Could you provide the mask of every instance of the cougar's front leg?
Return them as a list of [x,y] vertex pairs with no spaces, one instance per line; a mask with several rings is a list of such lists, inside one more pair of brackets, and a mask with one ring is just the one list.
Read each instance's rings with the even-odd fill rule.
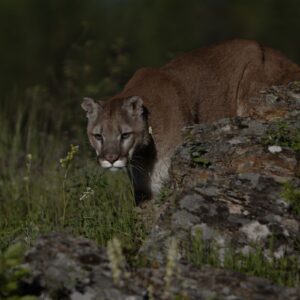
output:
[[136,165],[132,164],[131,165],[127,170],[133,186],[134,192],[135,201],[137,205],[146,200],[148,200],[152,198],[150,176],[146,169],[145,171],[140,165]]

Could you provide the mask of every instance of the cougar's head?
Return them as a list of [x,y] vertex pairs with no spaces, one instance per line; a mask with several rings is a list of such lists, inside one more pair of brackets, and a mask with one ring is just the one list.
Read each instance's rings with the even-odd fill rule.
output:
[[89,140],[97,155],[98,161],[103,168],[108,168],[113,171],[125,167],[130,160],[133,154],[137,148],[148,143],[149,139],[149,135],[147,123],[146,109],[144,108],[142,99],[136,96],[124,99],[113,99],[106,101],[95,101],[90,98],[85,98],[82,104],[82,108],[86,111],[88,120],[87,132]]

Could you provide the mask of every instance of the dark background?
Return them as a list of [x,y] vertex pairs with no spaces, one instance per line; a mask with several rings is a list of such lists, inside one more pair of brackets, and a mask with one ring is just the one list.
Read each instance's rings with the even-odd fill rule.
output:
[[254,0],[250,1],[232,0],[84,0],[0,0],[0,77],[1,101],[18,101],[19,97],[12,99],[12,95],[23,93],[26,88],[38,85],[43,86],[51,96],[51,103],[57,101],[61,103],[73,100],[73,104],[82,96],[104,97],[119,90],[137,68],[143,66],[159,66],[178,54],[209,44],[232,38],[240,38],[255,39],[269,46],[279,49],[295,62],[300,63],[300,3],[296,0]]

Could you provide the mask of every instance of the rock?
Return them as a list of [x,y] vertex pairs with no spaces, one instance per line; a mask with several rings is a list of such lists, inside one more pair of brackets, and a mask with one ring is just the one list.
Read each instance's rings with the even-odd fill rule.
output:
[[[234,244],[235,250],[243,252],[246,247],[254,243],[263,250],[265,256],[268,257],[270,238],[274,240],[273,251],[279,257],[283,251],[284,244],[285,254],[296,256],[300,262],[299,252],[300,232],[300,217],[291,212],[289,203],[282,195],[284,182],[293,182],[295,186],[300,186],[299,158],[300,140],[300,103],[297,97],[293,98],[294,93],[300,94],[299,83],[285,86],[273,87],[263,93],[252,101],[249,108],[250,116],[225,119],[209,124],[201,124],[187,127],[184,133],[185,139],[182,145],[178,147],[172,161],[170,172],[171,181],[169,187],[175,191],[167,201],[171,204],[167,213],[160,217],[156,225],[164,232],[169,232],[171,236],[175,236],[183,245],[189,243],[193,230],[204,225],[211,229],[219,240],[223,238],[226,244]],[[160,249],[166,249],[165,240],[156,241],[155,236],[159,233],[152,231],[140,253],[148,254],[147,245],[155,244],[160,262],[164,256]],[[198,148],[201,155],[201,160],[211,162],[207,165],[195,163],[192,155]]]
[[200,203],[203,199],[204,200],[202,196],[198,195],[187,195],[180,201],[180,205],[181,209],[184,209],[191,212],[195,211],[200,208]]
[[244,225],[240,230],[240,231],[244,233],[251,242],[251,240],[255,242],[267,238],[271,233],[268,227],[265,225],[260,224],[258,221],[254,221]]
[[109,299],[132,299],[137,300],[142,299],[146,291],[140,286],[138,282],[133,283],[131,278],[122,278],[119,286],[113,280],[109,262],[105,249],[97,247],[95,243],[83,238],[77,238],[61,233],[54,233],[39,238],[35,244],[26,255],[25,260],[26,262],[25,267],[30,270],[31,276],[23,284],[27,290],[33,290],[35,294],[39,295],[41,299],[72,299],[76,300]]
[[269,146],[268,148],[269,152],[274,153],[278,153],[282,151],[282,147],[274,145],[273,146]]

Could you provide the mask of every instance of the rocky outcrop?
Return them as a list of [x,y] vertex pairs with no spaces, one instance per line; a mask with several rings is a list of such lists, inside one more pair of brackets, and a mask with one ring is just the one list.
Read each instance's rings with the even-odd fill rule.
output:
[[26,255],[26,266],[31,272],[31,276],[23,281],[23,289],[33,294],[39,295],[39,299],[103,300],[113,300],[172,299],[265,299],[300,299],[298,290],[291,288],[286,288],[273,285],[267,280],[255,277],[248,277],[241,274],[206,266],[200,269],[188,264],[184,264],[174,259],[174,266],[169,261],[168,266],[141,268],[132,272],[124,270],[119,282],[115,282],[111,262],[108,258],[105,249],[97,247],[94,243],[86,239],[72,237],[59,233],[41,237],[33,248]]
[[[293,212],[293,206],[300,205],[300,199],[295,203],[291,203],[287,191],[300,186],[300,166],[299,162],[300,144],[300,85],[293,83],[288,86],[274,87],[252,100],[252,107],[249,107],[250,117],[225,119],[211,124],[195,125],[184,130],[185,141],[177,150],[171,165],[171,185],[178,191],[165,200],[169,205],[162,213],[142,251],[153,258],[162,261],[168,237],[174,236],[182,242],[188,241],[198,228],[205,240],[212,240],[222,248],[229,244],[244,253],[251,251],[252,245],[259,246],[267,258],[271,249],[276,258],[287,254],[299,256],[300,226],[300,215]],[[272,239],[272,249],[269,248]]]
[[[283,264],[290,262],[293,269],[289,270],[299,276],[300,262],[300,83],[292,83],[286,86],[272,87],[251,101],[248,108],[249,116],[224,119],[212,124],[203,124],[195,125],[184,130],[184,142],[175,152],[170,171],[171,179],[160,202],[158,212],[150,233],[139,253],[151,263],[133,270],[128,266],[119,264],[120,272],[116,276],[112,257],[108,258],[106,250],[97,247],[93,242],[60,234],[53,234],[40,238],[32,249],[27,253],[26,264],[32,275],[23,282],[25,289],[34,291],[42,299],[300,299],[300,290],[276,285],[265,279],[246,275],[224,269],[229,260],[240,267],[238,262],[241,257],[251,257],[251,252],[267,262],[289,257]],[[211,256],[214,267],[206,265]],[[200,268],[196,260],[204,259]]]

